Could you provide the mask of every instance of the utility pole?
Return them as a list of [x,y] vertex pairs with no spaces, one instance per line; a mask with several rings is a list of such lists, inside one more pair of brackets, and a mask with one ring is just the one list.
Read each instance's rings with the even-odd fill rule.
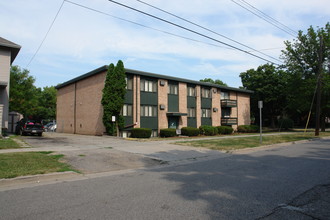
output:
[[320,39],[320,48],[318,54],[318,69],[317,82],[317,86],[316,105],[316,117],[315,132],[315,136],[319,136],[320,122],[321,105],[321,101],[322,83],[322,76],[323,58],[323,37],[321,34]]

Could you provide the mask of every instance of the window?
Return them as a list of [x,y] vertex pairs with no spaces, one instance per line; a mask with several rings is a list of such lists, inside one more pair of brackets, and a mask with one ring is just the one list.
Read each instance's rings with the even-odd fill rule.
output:
[[168,93],[171,94],[178,95],[178,85],[172,84],[168,84]]
[[121,116],[132,116],[132,105],[126,104],[124,104],[122,110],[121,114],[123,115]]
[[221,100],[230,99],[229,94],[229,92],[227,92],[221,91],[221,98],[220,96]]
[[140,90],[146,92],[157,92],[157,83],[155,81],[147,80],[142,79],[141,81],[140,79]]
[[230,118],[231,114],[231,108],[222,108],[221,111],[223,119],[224,118]]
[[187,110],[188,116],[186,117],[196,117],[196,109],[194,108],[188,108]]
[[205,118],[211,118],[211,109],[202,109],[202,117]]
[[151,106],[143,105],[142,107],[141,105],[140,111],[141,109],[140,115],[144,117],[156,117],[157,115],[157,106]]
[[205,98],[211,98],[211,90],[206,88],[202,88],[202,97]]
[[128,90],[132,90],[133,88],[133,79],[131,77],[127,77],[125,78],[126,84],[126,89]]
[[187,87],[187,95],[190,96],[195,96],[195,88],[193,87]]

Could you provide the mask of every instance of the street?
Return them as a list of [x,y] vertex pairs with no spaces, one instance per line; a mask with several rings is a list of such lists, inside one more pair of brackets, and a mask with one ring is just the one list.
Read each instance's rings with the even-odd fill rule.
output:
[[193,162],[137,170],[132,172],[74,181],[70,181],[32,187],[4,191],[0,191],[0,219],[158,219],[263,219],[276,208],[288,203],[294,198],[317,185],[330,183],[330,139],[321,139],[304,143],[253,150],[207,160],[197,160]]

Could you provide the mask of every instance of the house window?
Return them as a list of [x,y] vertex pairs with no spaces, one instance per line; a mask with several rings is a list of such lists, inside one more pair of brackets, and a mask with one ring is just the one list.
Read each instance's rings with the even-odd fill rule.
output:
[[230,118],[231,114],[231,108],[222,108],[221,111],[222,117],[225,118]]
[[122,110],[121,114],[123,115],[121,116],[132,116],[132,105],[126,104],[124,104]]
[[133,88],[133,79],[131,77],[127,77],[125,78],[126,84],[126,89],[128,90],[132,90]]
[[141,105],[140,111],[141,109],[140,115],[144,117],[156,117],[157,115],[157,106],[155,106],[143,105],[142,107]]
[[195,88],[193,87],[187,87],[187,94],[188,96],[192,96],[195,97]]
[[142,79],[141,81],[140,79],[140,90],[146,92],[157,92],[157,83],[155,81],[147,80]]
[[202,109],[202,117],[205,118],[211,118],[211,109]]
[[187,111],[188,114],[187,117],[196,117],[196,109],[194,108],[188,108]]
[[221,98],[220,96],[221,100],[225,100],[228,99],[226,100],[230,99],[229,92],[227,92],[221,91]]
[[171,94],[178,95],[178,85],[172,84],[168,84],[168,94]]
[[206,88],[202,88],[202,97],[205,98],[211,98],[211,90]]

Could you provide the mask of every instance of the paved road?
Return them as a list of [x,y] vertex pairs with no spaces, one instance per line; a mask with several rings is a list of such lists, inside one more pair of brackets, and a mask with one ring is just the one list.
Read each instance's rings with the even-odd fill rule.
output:
[[[153,169],[140,170],[121,174],[53,184],[5,191],[0,192],[0,219],[261,219],[277,219],[270,216],[282,207],[286,207],[295,198],[315,186],[321,184],[330,183],[330,139],[325,139],[299,144],[265,149],[260,151],[248,152],[215,159]],[[296,218],[279,218],[282,219],[314,219],[307,216]]]

